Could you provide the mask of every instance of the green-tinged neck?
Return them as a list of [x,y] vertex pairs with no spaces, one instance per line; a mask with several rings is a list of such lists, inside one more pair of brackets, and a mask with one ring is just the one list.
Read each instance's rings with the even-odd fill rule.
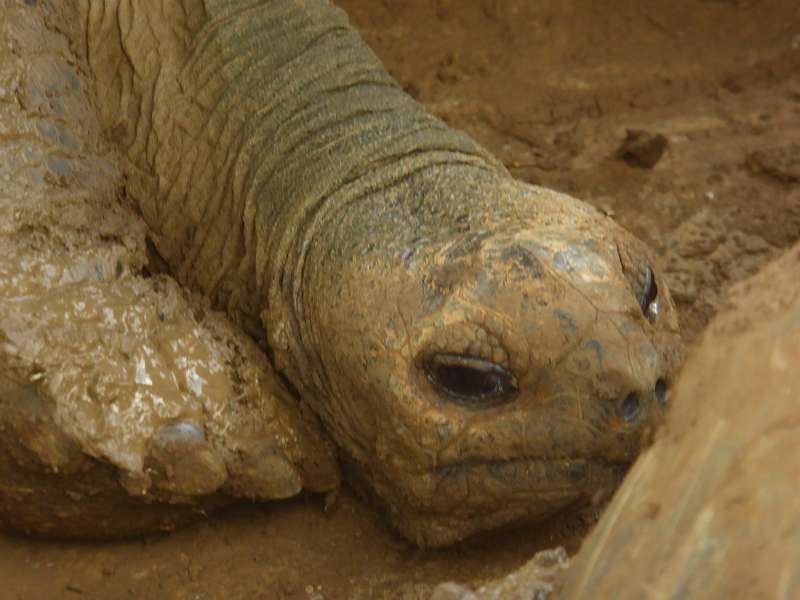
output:
[[212,24],[198,35],[193,46],[204,50],[198,56],[212,56],[213,60],[195,59],[184,72],[193,80],[227,82],[219,87],[222,99],[216,114],[227,113],[220,121],[230,123],[232,114],[239,118],[245,155],[240,157],[246,172],[233,196],[241,195],[246,219],[253,218],[254,236],[247,250],[255,250],[255,282],[260,295],[267,292],[273,302],[278,288],[288,290],[286,282],[323,215],[370,195],[375,195],[425,167],[445,163],[470,163],[480,168],[499,168],[492,157],[470,138],[447,127],[406,94],[386,72],[378,59],[349,25],[346,15],[328,2],[279,0],[260,4],[249,12],[228,4],[220,11],[209,5]]
[[133,12],[127,1],[85,1],[90,61],[98,79],[98,101],[115,104],[104,108],[107,125],[121,140],[132,166],[127,190],[156,234],[155,244],[179,279],[206,292],[245,325],[257,323],[265,306],[286,295],[293,272],[320,215],[386,188],[431,165],[454,163],[471,164],[480,169],[503,169],[472,139],[447,127],[404,93],[349,24],[346,15],[326,0],[206,0],[205,4],[184,0],[176,11],[157,0],[143,0]]

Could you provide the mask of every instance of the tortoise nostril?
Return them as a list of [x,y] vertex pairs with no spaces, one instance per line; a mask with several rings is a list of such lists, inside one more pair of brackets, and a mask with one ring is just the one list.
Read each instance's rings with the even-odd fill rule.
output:
[[619,415],[627,422],[633,422],[638,416],[641,409],[640,397],[634,392],[629,393],[619,406]]
[[663,407],[666,406],[668,399],[668,391],[666,382],[663,378],[659,378],[656,382],[654,391],[656,399],[659,405]]

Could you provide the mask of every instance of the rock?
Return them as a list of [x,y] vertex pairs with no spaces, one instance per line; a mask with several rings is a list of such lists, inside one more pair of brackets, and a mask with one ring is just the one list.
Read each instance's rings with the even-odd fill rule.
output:
[[614,156],[630,166],[643,169],[651,169],[660,161],[668,145],[668,140],[664,135],[651,133],[643,130],[633,129],[627,131],[626,137]]
[[763,174],[781,183],[793,184],[800,183],[800,144],[792,144],[787,146],[756,151],[750,153],[747,157],[746,163],[752,171]]

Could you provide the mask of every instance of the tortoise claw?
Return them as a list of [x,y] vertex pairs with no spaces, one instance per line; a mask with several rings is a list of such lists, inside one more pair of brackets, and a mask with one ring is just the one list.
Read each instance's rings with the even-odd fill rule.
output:
[[212,494],[222,487],[227,478],[227,471],[224,463],[207,440],[201,428],[189,421],[177,421],[163,426],[154,437],[150,451],[145,464],[147,469],[151,474],[153,484],[161,491],[179,495],[192,496]]

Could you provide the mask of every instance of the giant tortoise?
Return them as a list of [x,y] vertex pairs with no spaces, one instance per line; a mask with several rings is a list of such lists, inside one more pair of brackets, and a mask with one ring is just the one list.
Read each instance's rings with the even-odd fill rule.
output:
[[644,244],[589,206],[565,195],[517,181],[479,144],[430,115],[388,75],[339,10],[326,0],[0,0],[0,227],[0,523],[17,530],[48,536],[99,538],[170,530],[236,498],[267,500],[336,489],[344,479],[383,508],[400,533],[422,546],[444,545],[492,528],[538,519],[612,492],[662,419],[681,351],[675,310],[657,264]]
[[541,552],[519,571],[474,592],[456,584],[443,584],[434,592],[433,600],[473,600],[539,598],[703,599],[714,598],[772,598],[786,600],[800,598],[800,435],[800,242],[778,260],[732,290],[726,305],[705,331],[701,342],[690,354],[674,389],[672,409],[654,444],[637,461],[600,520],[579,551],[570,568],[563,550]]

